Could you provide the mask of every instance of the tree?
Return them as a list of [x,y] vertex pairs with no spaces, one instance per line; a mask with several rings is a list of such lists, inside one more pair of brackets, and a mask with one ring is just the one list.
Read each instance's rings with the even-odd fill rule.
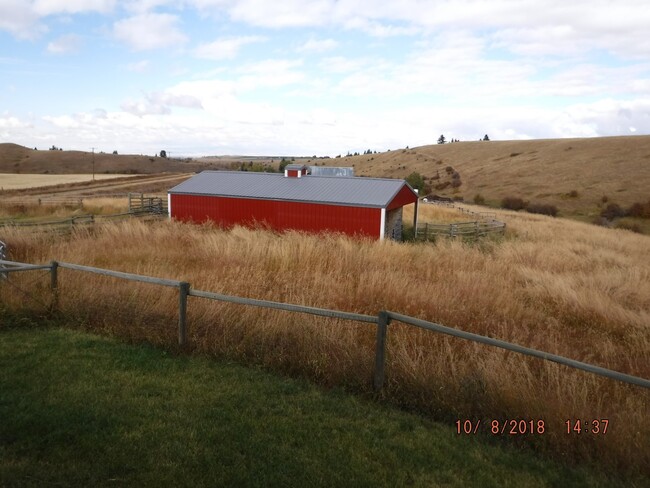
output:
[[160,157],[163,158],[167,158],[167,154],[165,150],[161,150],[160,153]]
[[446,140],[444,136],[444,135],[441,134],[439,138],[438,139],[437,143],[440,144],[445,144]]
[[487,134],[486,133],[483,139],[483,141],[488,141],[490,140]]
[[284,172],[285,169],[288,164],[291,162],[283,157],[279,164],[279,170],[280,172]]
[[425,184],[424,179],[421,174],[420,174],[416,172],[412,172],[406,179],[407,182],[411,187],[420,191],[423,189]]

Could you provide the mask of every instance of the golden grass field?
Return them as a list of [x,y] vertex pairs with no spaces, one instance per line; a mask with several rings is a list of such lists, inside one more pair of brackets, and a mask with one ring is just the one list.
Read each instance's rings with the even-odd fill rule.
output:
[[[0,191],[43,187],[73,183],[86,182],[93,181],[93,174],[0,174]],[[98,174],[94,176],[94,180],[106,180],[118,178],[131,177],[136,175],[118,174]]]
[[[650,238],[623,230],[605,229],[578,222],[500,210],[497,217],[509,225],[505,237],[471,244],[442,239],[434,244],[379,242],[329,235],[281,234],[238,227],[230,231],[166,221],[148,223],[133,221],[75,230],[70,237],[3,228],[0,238],[8,244],[13,260],[36,263],[58,260],[187,281],[196,289],[368,314],[390,310],[650,379]],[[385,399],[451,423],[458,419],[544,419],[545,434],[509,439],[571,462],[590,462],[612,471],[646,474],[650,461],[650,418],[647,414],[650,391],[550,363],[393,323],[389,326]],[[188,307],[191,348],[196,352],[242,360],[320,382],[369,393],[375,335],[373,326],[190,298]],[[133,340],[173,347],[176,340],[177,291],[61,269],[59,278],[61,312],[71,324]],[[28,303],[22,295],[0,286],[4,306],[44,309],[49,300],[47,273],[36,276],[26,273],[14,279],[37,295],[39,302]],[[609,419],[607,434],[566,434],[566,420]],[[422,205],[420,219],[445,220],[437,213],[454,211]]]

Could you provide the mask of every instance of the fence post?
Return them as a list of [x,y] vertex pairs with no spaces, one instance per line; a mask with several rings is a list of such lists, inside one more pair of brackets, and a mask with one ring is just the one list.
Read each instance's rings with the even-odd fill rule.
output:
[[384,372],[385,368],[385,353],[387,328],[391,320],[386,311],[380,311],[378,318],[376,341],[375,362],[373,385],[375,391],[380,391],[383,386],[385,374]]
[[58,261],[51,261],[50,266],[50,286],[52,294],[52,302],[50,308],[52,312],[57,311],[58,309]]
[[186,282],[181,282],[179,285],[179,305],[178,338],[179,345],[182,347],[186,346],[187,342],[187,299],[189,292],[190,284]]

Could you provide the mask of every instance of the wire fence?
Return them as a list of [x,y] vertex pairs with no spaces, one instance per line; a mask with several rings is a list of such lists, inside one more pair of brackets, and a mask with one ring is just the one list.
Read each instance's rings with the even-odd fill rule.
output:
[[368,323],[376,325],[376,337],[373,380],[373,387],[377,390],[382,389],[385,379],[385,362],[388,327],[392,320],[433,332],[448,335],[556,363],[611,379],[650,389],[650,380],[607,369],[550,353],[529,348],[497,339],[468,332],[390,311],[380,311],[377,316],[360,314],[328,309],[227,295],[192,289],[190,283],[181,281],[134,274],[70,263],[53,261],[49,264],[37,265],[4,260],[0,260],[3,273],[7,274],[38,270],[48,270],[50,274],[51,303],[50,311],[58,310],[59,289],[58,285],[60,268],[102,275],[135,282],[141,282],[178,289],[178,344],[185,348],[189,342],[187,315],[188,296],[224,302],[236,303],[245,305]]

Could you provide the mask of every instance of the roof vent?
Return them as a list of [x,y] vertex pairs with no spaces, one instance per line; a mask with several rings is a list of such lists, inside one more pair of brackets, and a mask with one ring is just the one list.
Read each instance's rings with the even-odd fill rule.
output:
[[304,165],[296,164],[290,164],[285,167],[284,176],[289,177],[299,178],[308,175],[308,167]]

